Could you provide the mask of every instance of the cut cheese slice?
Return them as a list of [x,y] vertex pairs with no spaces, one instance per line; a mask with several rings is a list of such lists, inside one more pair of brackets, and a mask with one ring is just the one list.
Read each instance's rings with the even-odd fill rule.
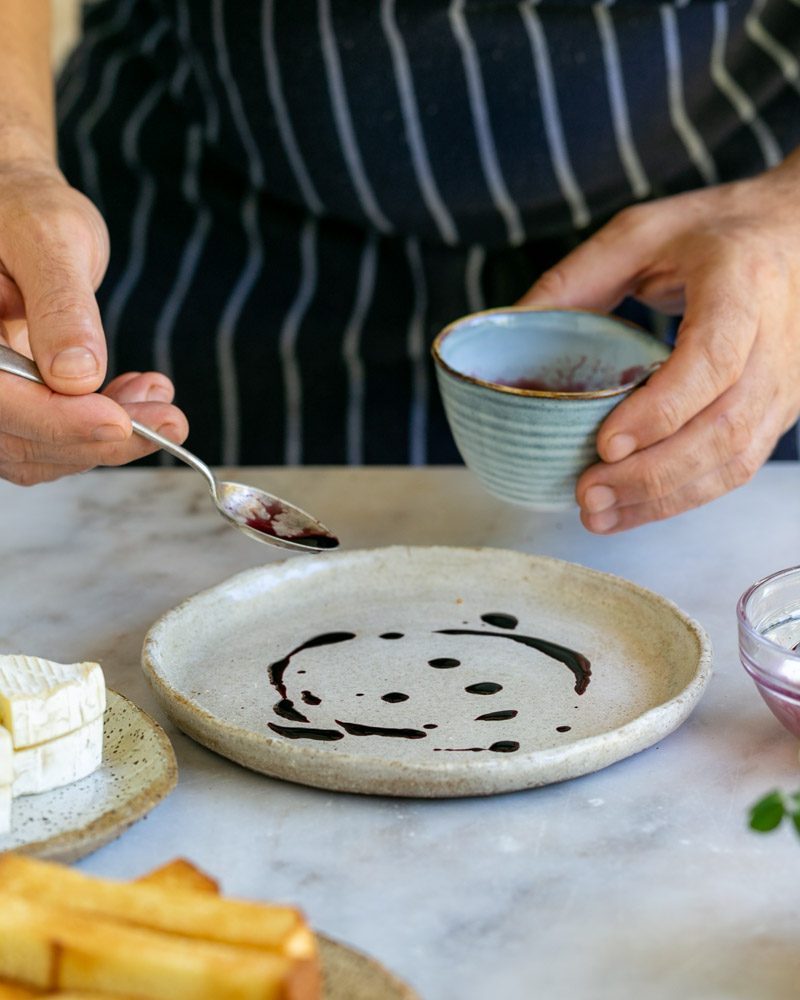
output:
[[61,664],[37,657],[13,654],[0,656],[0,723],[10,731],[14,747],[18,749],[33,746],[62,736],[102,716],[105,706],[105,686],[101,666],[96,663]]
[[90,774],[100,766],[102,759],[103,733],[103,718],[101,716],[70,733],[14,752],[14,769],[13,796],[19,796],[45,792],[79,780]]
[[12,784],[13,779],[13,747],[10,733],[4,727],[0,726],[0,786]]
[[11,809],[12,791],[10,785],[0,785],[0,835],[10,832],[11,827]]

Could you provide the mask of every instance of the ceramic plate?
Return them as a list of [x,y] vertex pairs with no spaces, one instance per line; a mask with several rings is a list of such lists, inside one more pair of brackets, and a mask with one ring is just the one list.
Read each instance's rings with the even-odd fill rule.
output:
[[215,751],[262,773],[324,788],[375,794],[438,797],[496,793],[536,786],[597,770],[655,743],[686,719],[710,678],[710,644],[703,630],[669,601],[620,578],[561,561],[504,550],[396,547],[291,560],[246,572],[192,598],[160,619],[148,633],[143,653],[143,667],[168,714],[183,731]]
[[417,994],[409,987],[396,978],[376,961],[357,951],[318,934],[322,964],[324,985],[323,990],[324,1000],[418,1000]]
[[0,851],[11,850],[65,862],[83,857],[112,840],[148,812],[175,787],[177,779],[177,768],[172,747],[165,733],[150,717],[121,695],[109,690],[104,721],[103,763],[96,772],[77,782],[49,792],[14,799],[12,806],[12,832],[0,837]]

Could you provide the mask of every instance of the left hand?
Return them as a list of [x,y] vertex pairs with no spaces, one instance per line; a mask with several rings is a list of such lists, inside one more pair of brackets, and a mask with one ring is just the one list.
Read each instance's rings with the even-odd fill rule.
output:
[[584,526],[597,533],[611,533],[670,516],[701,505],[748,481],[766,460],[780,435],[794,423],[800,412],[800,150],[778,167],[756,178],[684,194],[628,208],[541,277],[518,304],[538,308],[588,308],[609,311],[628,295],[664,312],[683,315],[674,352],[662,368],[609,415],[597,436],[599,462],[581,476],[576,491]]

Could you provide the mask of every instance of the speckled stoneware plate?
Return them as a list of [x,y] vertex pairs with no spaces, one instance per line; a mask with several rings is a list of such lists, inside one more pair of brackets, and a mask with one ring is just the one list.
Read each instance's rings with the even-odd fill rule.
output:
[[318,935],[323,973],[323,1000],[419,1000],[418,996],[412,989],[388,972],[381,964],[356,950],[335,941],[322,935]]
[[142,666],[167,712],[180,729],[215,751],[262,773],[324,788],[374,794],[439,797],[490,794],[537,786],[597,770],[655,743],[683,722],[701,695],[710,675],[711,644],[702,629],[666,599],[620,578],[561,561],[504,550],[396,547],[292,560],[245,572],[191,599],[164,616],[147,634]]
[[148,812],[176,786],[177,767],[172,747],[164,731],[144,712],[120,694],[108,690],[104,723],[103,762],[98,770],[80,781],[46,793],[16,798],[12,804],[12,831],[0,837],[0,851],[10,850],[64,862],[72,861],[85,856],[112,840]]

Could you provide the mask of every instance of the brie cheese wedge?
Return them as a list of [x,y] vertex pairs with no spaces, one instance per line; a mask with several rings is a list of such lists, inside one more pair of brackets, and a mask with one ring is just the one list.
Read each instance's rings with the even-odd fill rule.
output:
[[101,765],[103,742],[103,715],[72,732],[36,745],[16,750],[14,754],[14,776],[12,791],[14,797],[44,792],[78,781],[95,771]]
[[60,664],[38,657],[13,654],[0,656],[0,724],[10,731],[15,749],[30,747],[61,737],[102,716],[106,705],[104,677],[100,665],[95,663]]

